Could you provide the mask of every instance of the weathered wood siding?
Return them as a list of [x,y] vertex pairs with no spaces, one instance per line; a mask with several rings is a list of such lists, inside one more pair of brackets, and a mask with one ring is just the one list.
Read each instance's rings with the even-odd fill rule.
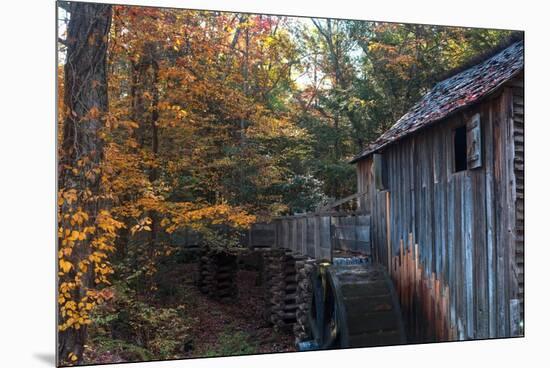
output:
[[251,226],[248,232],[248,247],[253,249],[254,248],[263,248],[272,247],[274,244],[277,236],[276,229],[274,225],[270,223],[256,223]]
[[276,228],[277,238],[275,243],[275,247],[289,249],[298,254],[305,255],[318,259],[330,259],[331,255],[331,225],[330,216],[324,216],[312,214],[298,216],[291,216],[275,219],[272,224]]
[[371,256],[371,237],[370,233],[371,219],[369,214],[362,212],[336,212],[332,213],[310,213],[302,215],[282,217],[274,219],[271,223],[262,223],[254,224],[249,231],[247,245],[251,248],[271,247],[276,248],[285,248],[291,250],[297,254],[305,255],[317,259],[331,260],[333,249],[357,252],[367,256]]
[[524,317],[524,236],[524,164],[524,81],[522,76],[511,83],[513,95],[513,114],[514,160],[515,208],[516,222],[515,263],[517,268],[518,294],[521,321]]
[[[371,213],[371,237],[374,258],[388,266],[398,287],[411,335],[422,341],[502,337],[522,334],[520,327],[523,292],[523,144],[523,115],[520,116],[519,88],[510,84],[503,87],[490,98],[431,127],[403,139],[383,149],[383,164],[387,174],[387,190],[376,190],[372,155],[357,164],[358,190],[367,192],[367,200],[360,203],[361,209]],[[453,130],[467,122],[477,112],[481,118],[482,164],[480,168],[454,172]]]

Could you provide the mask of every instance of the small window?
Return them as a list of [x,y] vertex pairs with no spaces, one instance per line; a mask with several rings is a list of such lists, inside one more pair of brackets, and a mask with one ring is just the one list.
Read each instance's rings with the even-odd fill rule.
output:
[[387,190],[386,179],[386,173],[385,166],[382,154],[378,153],[373,155],[374,171],[375,186],[377,190]]
[[458,172],[463,171],[467,169],[467,133],[466,126],[462,126],[454,130],[454,172]]

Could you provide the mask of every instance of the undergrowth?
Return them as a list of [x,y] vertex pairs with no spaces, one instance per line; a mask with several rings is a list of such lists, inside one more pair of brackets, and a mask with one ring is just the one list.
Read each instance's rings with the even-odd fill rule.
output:
[[135,292],[122,284],[115,286],[113,299],[107,302],[95,311],[89,331],[91,344],[95,354],[111,354],[119,356],[125,361],[135,361],[157,359],[168,359],[181,357],[184,352],[186,342],[189,338],[188,331],[193,322],[186,312],[186,307],[183,303],[175,307],[160,307],[138,300]]
[[227,327],[219,337],[217,344],[206,351],[205,357],[214,357],[225,356],[240,355],[253,354],[257,352],[258,348],[256,344],[251,342],[250,336],[244,332],[240,331],[234,331],[234,327]]

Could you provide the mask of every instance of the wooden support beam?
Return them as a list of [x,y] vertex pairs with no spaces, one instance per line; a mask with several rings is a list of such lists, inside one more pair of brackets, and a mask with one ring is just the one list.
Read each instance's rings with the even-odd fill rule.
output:
[[357,198],[368,195],[367,194],[367,192],[363,192],[359,193],[356,193],[339,200],[333,202],[321,208],[320,212],[328,211],[338,206]]

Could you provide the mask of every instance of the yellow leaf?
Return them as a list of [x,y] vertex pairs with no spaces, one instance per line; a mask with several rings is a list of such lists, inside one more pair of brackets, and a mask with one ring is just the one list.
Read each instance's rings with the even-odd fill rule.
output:
[[69,240],[75,241],[76,240],[79,238],[79,232],[75,230],[73,230],[70,235]]
[[70,204],[77,199],[77,191],[74,189],[70,189],[63,193],[63,197],[64,197],[68,204]]
[[72,267],[72,264],[69,262],[63,259],[62,258],[59,262],[59,265],[62,270],[66,273],[70,271]]
[[69,355],[68,354],[70,360],[74,362],[75,361],[78,359],[76,355],[77,354],[75,354],[72,352],[70,352]]
[[83,272],[87,272],[87,264],[83,262],[79,262],[78,267],[79,265],[79,269]]

